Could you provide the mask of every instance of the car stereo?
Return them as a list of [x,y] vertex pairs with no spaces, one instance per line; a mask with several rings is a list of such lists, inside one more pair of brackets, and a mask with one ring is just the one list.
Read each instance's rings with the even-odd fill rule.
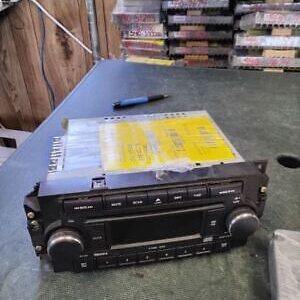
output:
[[[268,180],[266,173],[266,161],[244,161],[206,112],[194,112],[175,114],[156,114],[149,117],[121,117],[80,120],[70,120],[66,136],[54,138],[51,155],[48,177],[36,185],[34,189],[25,199],[24,205],[27,218],[28,229],[37,255],[51,260],[55,271],[80,271],[164,261],[224,251],[244,244],[249,236],[257,230],[265,205]],[[147,155],[139,149],[127,145],[142,145],[138,130],[139,122],[143,123],[143,130],[151,140],[151,153],[166,158],[166,154],[160,149],[167,149],[165,137],[172,140],[172,151],[178,148],[186,150],[189,142],[185,137],[191,134],[194,147],[200,152],[192,158],[184,154],[189,159],[143,160]],[[138,158],[131,166],[123,159],[127,154],[124,149],[129,149],[131,163]],[[158,125],[159,132],[155,132],[156,121],[168,121],[164,126]],[[205,152],[210,155],[209,162],[199,156]],[[212,162],[213,151],[219,151],[218,158]],[[134,137],[125,132],[130,127]],[[162,131],[168,131],[165,136],[159,137]],[[210,120],[205,126],[203,118]],[[125,138],[126,142],[116,142]],[[191,146],[188,153],[195,150]],[[200,145],[196,138],[202,139]],[[151,122],[145,125],[145,119]],[[192,132],[190,126],[197,129]],[[198,138],[194,132],[200,133]],[[155,139],[156,147],[152,146]]]

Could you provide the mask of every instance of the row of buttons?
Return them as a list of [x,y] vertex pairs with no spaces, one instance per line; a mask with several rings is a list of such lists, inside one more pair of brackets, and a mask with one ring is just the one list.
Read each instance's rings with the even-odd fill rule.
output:
[[229,184],[222,186],[217,185],[209,187],[209,191],[205,186],[199,186],[184,188],[177,188],[144,192],[129,193],[126,195],[113,195],[105,197],[104,208],[106,209],[110,209],[141,206],[148,205],[160,205],[166,203],[190,201],[206,198],[210,195],[213,197],[218,196],[240,194],[242,190],[242,186],[241,182],[237,182],[229,185]]
[[[216,243],[211,243],[201,244],[193,246],[172,248],[164,250],[152,251],[141,253],[127,255],[116,257],[105,257],[97,258],[96,264],[96,268],[100,269],[119,266],[126,266],[133,265],[138,263],[142,264],[147,263],[158,261],[163,261],[170,260],[176,258],[181,258],[212,253],[213,252],[220,252],[228,250],[230,247],[230,243],[228,240],[224,240],[224,241]],[[95,268],[93,258],[82,258],[77,264],[76,269],[79,271],[87,270],[91,270]]]
[[[105,196],[103,208],[108,210],[117,209],[128,207],[135,207],[149,205],[160,205],[165,203],[180,202],[198,200],[209,197],[224,196],[241,194],[242,190],[242,182],[236,182],[231,184],[221,185],[211,185],[208,190],[205,186],[198,186],[183,188],[174,188],[143,192],[136,192],[125,194],[118,194]],[[69,214],[90,215],[102,209],[102,196],[93,198],[68,200],[64,201],[64,211]]]
[[113,195],[105,197],[104,208],[107,209],[111,209],[129,207],[134,207],[148,205],[159,205],[170,202],[183,202],[188,200],[196,200],[207,197],[207,191],[205,187],[194,187],[189,189],[181,188],[177,188],[165,190],[160,190],[145,192],[139,192],[131,193],[120,195]]

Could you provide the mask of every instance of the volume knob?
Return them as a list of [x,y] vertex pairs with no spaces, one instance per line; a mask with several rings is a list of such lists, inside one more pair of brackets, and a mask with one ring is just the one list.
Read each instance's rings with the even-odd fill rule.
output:
[[247,239],[247,237],[251,235],[258,229],[259,225],[259,220],[257,216],[253,210],[247,207],[243,207],[235,210],[230,213],[227,218],[226,223],[229,232],[235,239],[242,240]]
[[65,260],[64,259],[68,260],[76,258],[84,251],[84,244],[82,238],[80,234],[74,230],[67,228],[61,228],[51,234],[47,244],[47,254],[53,259]]

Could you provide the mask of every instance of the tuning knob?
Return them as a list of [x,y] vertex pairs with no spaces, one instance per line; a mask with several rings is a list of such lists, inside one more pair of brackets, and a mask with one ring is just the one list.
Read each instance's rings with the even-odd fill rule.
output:
[[243,208],[238,208],[231,212],[228,216],[226,220],[226,224],[229,232],[235,239],[242,240],[247,239],[247,237],[251,235],[258,229],[259,225],[259,220],[257,216],[253,210],[247,207],[241,207]]
[[82,238],[80,234],[74,230],[67,228],[61,228],[51,234],[47,244],[47,253],[52,259],[67,260],[73,259],[79,256],[83,252],[84,248],[84,244]]

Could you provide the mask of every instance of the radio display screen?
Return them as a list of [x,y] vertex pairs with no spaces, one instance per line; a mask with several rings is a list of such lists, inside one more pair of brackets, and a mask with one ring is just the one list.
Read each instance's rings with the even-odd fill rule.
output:
[[126,244],[150,241],[171,238],[182,237],[201,233],[203,217],[203,211],[194,211],[190,212],[184,212],[168,215],[146,216],[139,218],[130,219],[114,221],[110,222],[111,240],[112,245]]

